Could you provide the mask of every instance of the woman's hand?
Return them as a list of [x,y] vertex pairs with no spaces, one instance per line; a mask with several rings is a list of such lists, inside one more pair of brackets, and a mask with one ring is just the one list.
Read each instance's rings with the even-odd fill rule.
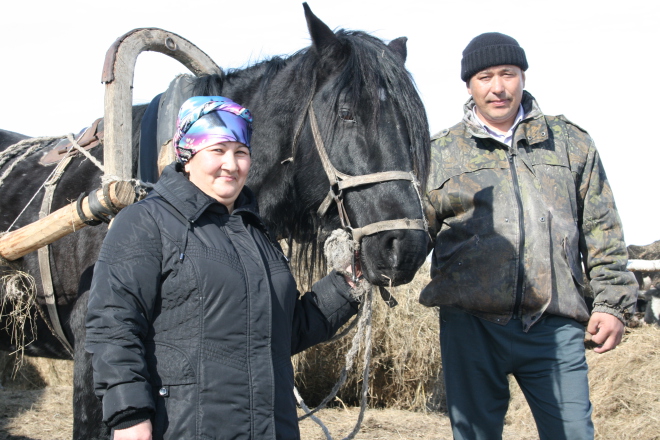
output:
[[146,420],[131,427],[123,429],[113,430],[112,440],[152,440],[152,425],[150,420]]

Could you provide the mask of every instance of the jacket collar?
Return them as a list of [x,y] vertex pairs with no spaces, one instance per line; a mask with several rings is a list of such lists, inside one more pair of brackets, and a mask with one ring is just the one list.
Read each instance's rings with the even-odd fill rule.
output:
[[[182,167],[175,162],[165,167],[153,190],[157,193],[178,211],[190,222],[194,222],[208,209],[217,214],[229,215],[226,207],[200,190],[197,186],[190,182],[183,172]],[[255,195],[246,185],[236,199],[234,213],[246,217],[252,217],[258,224],[262,224],[258,211],[257,201]]]
[[[534,97],[528,91],[523,91],[522,103],[524,114],[524,118],[515,130],[514,134],[513,145],[517,145],[520,140],[525,139],[531,145],[542,142],[548,139],[548,128],[543,114]],[[475,118],[473,110],[475,106],[474,100],[471,96],[464,105],[464,111],[463,122],[469,134],[476,137],[483,138],[490,138],[488,134]]]

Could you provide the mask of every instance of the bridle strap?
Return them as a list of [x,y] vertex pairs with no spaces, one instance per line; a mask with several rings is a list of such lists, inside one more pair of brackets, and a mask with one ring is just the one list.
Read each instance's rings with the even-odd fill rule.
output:
[[340,190],[374,183],[379,183],[388,181],[401,180],[413,181],[414,179],[410,172],[400,171],[387,171],[364,175],[348,177],[338,182],[338,187]]
[[352,229],[352,235],[354,240],[358,242],[365,236],[372,235],[383,231],[403,229],[410,229],[426,231],[427,228],[423,219],[398,219],[394,220],[389,220],[373,223],[361,228]]
[[332,164],[325,148],[318,126],[313,107],[310,102],[308,109],[314,142],[323,167],[330,182],[330,191],[316,212],[319,217],[323,217],[333,201],[337,204],[338,212],[341,224],[346,229],[350,229],[355,242],[359,243],[363,237],[384,231],[400,229],[428,230],[424,219],[407,219],[387,220],[370,224],[360,228],[352,228],[343,202],[342,191],[346,189],[371,184],[399,180],[410,181],[414,185],[418,184],[412,172],[398,171],[388,171],[356,176],[352,176],[339,172]]
[[332,164],[330,160],[325,147],[319,130],[317,121],[313,107],[313,105],[309,105],[308,111],[310,118],[310,124],[311,126],[316,148],[321,160],[324,169],[330,181],[331,186],[337,184],[342,179],[346,179],[352,177],[338,171]]

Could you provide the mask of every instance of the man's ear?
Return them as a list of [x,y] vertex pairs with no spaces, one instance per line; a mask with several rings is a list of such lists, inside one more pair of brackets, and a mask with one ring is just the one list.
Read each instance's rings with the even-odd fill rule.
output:
[[522,82],[523,88],[524,90],[526,80],[526,76],[524,70],[522,73]]
[[466,83],[466,87],[469,95],[473,95],[472,94],[470,86],[471,79],[469,79]]

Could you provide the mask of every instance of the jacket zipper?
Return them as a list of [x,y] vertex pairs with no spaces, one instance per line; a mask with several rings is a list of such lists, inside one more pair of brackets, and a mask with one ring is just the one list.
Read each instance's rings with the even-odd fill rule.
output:
[[518,270],[515,293],[515,300],[513,312],[513,316],[520,318],[520,309],[522,301],[523,291],[524,269],[524,248],[525,242],[524,219],[524,214],[520,189],[515,162],[515,156],[513,153],[512,149],[507,149],[507,154],[510,166],[514,189],[514,192],[519,212],[518,223],[520,240],[519,238],[518,257]]

